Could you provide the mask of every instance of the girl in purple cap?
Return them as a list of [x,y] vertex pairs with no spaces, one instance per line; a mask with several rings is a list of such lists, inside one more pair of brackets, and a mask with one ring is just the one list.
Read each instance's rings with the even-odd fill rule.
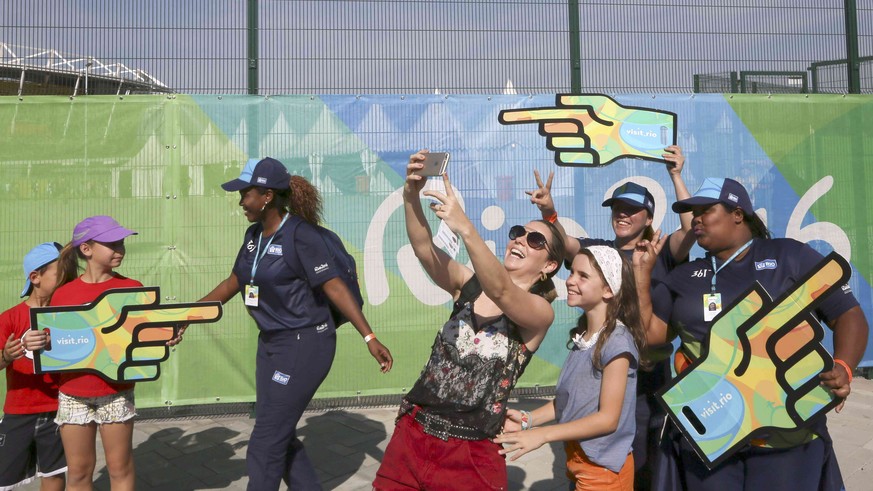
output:
[[[96,436],[99,428],[112,490],[134,490],[135,478],[132,445],[133,419],[135,415],[134,384],[109,382],[94,374],[68,372],[59,375],[59,405],[56,421],[59,426],[68,464],[67,490],[91,490],[96,461]],[[59,286],[51,300],[52,306],[89,304],[107,289],[142,287],[140,282],[123,276],[115,272],[125,257],[125,238],[137,233],[123,227],[110,216],[92,216],[83,220],[74,228],[72,240],[61,250],[58,269]],[[79,275],[79,260],[85,263],[84,271]]]

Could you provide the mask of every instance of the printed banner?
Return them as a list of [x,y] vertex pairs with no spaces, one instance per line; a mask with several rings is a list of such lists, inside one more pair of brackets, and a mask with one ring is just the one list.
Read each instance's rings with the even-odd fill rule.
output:
[[[68,242],[74,225],[87,216],[107,213],[141,233],[126,240],[127,254],[118,272],[161,289],[162,306],[198,300],[229,275],[248,223],[240,211],[238,193],[224,193],[219,184],[237,177],[248,158],[272,156],[315,184],[323,195],[325,225],[336,231],[357,261],[368,321],[395,357],[394,370],[383,376],[354,329],[339,329],[335,364],[316,397],[399,394],[410,387],[428,358],[431,341],[451,310],[451,297],[431,282],[410,250],[403,221],[402,190],[408,156],[421,148],[452,153],[449,175],[464,208],[490,248],[502,258],[510,227],[540,217],[525,192],[535,188],[534,169],[544,176],[554,171],[552,194],[562,223],[570,235],[614,238],[609,209],[600,206],[616,187],[630,180],[647,187],[655,198],[653,226],[670,232],[678,227],[678,217],[669,209],[676,195],[658,147],[674,141],[688,158],[682,176],[691,193],[708,177],[732,177],[742,182],[774,237],[789,237],[808,243],[824,255],[836,250],[852,267],[851,286],[869,320],[873,311],[871,288],[873,215],[858,203],[869,203],[873,179],[863,168],[873,130],[866,119],[873,96],[779,95],[574,95],[336,95],[306,96],[177,95],[173,98],[160,96],[0,97],[0,244],[0,297],[8,309],[18,301],[21,259],[33,245],[47,241]],[[189,330],[177,354],[160,363],[161,376],[156,382],[137,385],[137,402],[140,407],[253,401],[254,397],[254,360],[258,331],[239,298],[226,303],[221,320],[209,328]],[[568,331],[581,313],[566,306],[565,269],[556,275],[559,297],[553,304],[557,318],[518,387],[552,386],[567,354]],[[868,347],[861,366],[873,366],[873,348]],[[462,247],[456,258],[466,264],[470,259]],[[831,346],[830,329],[825,329],[824,347]],[[568,123],[549,119],[560,116],[573,121]],[[428,217],[435,232],[439,221]]]

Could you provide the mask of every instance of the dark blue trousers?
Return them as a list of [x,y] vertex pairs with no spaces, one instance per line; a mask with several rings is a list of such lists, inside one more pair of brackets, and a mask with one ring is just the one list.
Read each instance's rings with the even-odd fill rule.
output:
[[248,491],[267,491],[278,490],[282,480],[293,490],[322,490],[317,474],[297,436],[297,425],[304,411],[330,370],[336,351],[336,333],[331,326],[320,332],[315,327],[298,330],[260,333],[258,343],[256,374],[256,420],[248,446],[247,457]]

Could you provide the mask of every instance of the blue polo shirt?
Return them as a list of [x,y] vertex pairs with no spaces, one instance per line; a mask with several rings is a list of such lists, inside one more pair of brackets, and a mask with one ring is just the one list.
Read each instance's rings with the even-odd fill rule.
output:
[[[716,292],[721,294],[722,308],[729,306],[756,281],[764,287],[771,298],[776,299],[789,289],[824,258],[820,254],[807,245],[792,239],[755,239],[746,254],[741,259],[733,261],[719,271],[716,277]],[[707,336],[711,328],[711,323],[704,320],[703,295],[710,292],[713,273],[711,255],[679,266],[654,288],[652,296],[653,314],[677,331],[682,339],[686,353],[696,358],[700,356],[700,344]],[[821,321],[830,322],[851,308],[859,305],[849,287],[828,295],[816,309],[816,313]],[[721,267],[721,260],[716,264]]]
[[[247,307],[248,312],[255,320],[260,330],[265,331],[306,328],[333,322],[330,314],[328,300],[319,287],[339,274],[332,260],[327,246],[315,227],[295,216],[291,216],[285,224],[275,234],[271,243],[267,248],[268,236],[261,239],[261,253],[266,252],[258,263],[254,284],[258,287],[259,301],[257,307]],[[240,293],[244,298],[246,285],[250,283],[252,266],[257,250],[262,227],[259,222],[249,227],[232,270],[239,280]]]

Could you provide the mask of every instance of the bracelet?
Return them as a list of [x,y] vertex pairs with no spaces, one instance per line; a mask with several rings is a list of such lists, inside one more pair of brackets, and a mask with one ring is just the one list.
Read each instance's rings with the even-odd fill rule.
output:
[[532,426],[532,420],[530,412],[525,410],[520,410],[521,416],[521,427],[522,431],[530,429]]
[[552,214],[552,215],[544,219],[547,221],[553,224],[557,221],[558,217],[558,215],[556,211]]
[[369,343],[371,340],[376,339],[376,337],[375,333],[371,333],[369,334],[363,338],[365,342],[365,343]]
[[846,371],[848,375],[848,381],[850,385],[853,379],[853,375],[852,370],[846,362],[840,359],[834,358],[834,363],[837,364],[842,365]]

